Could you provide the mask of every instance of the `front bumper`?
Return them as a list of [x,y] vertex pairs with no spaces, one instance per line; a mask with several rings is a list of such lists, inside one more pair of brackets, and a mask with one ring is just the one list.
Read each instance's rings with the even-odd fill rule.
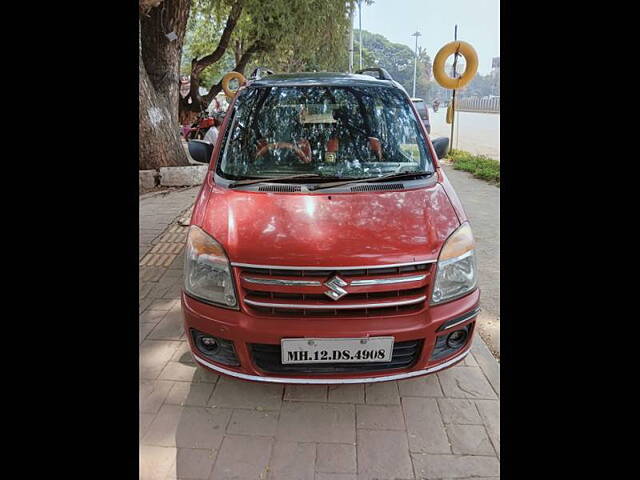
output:
[[[479,307],[479,289],[461,298],[442,305],[425,308],[417,313],[384,317],[358,318],[293,318],[263,317],[251,315],[245,312],[220,308],[195,300],[182,292],[182,302],[185,330],[188,334],[192,328],[210,335],[232,341],[240,366],[234,367],[219,364],[203,356],[194,345],[192,336],[187,334],[193,356],[198,363],[218,373],[246,380],[273,383],[298,384],[337,384],[370,383],[416,377],[436,372],[454,365],[460,361],[468,354],[472,341],[474,328],[464,346],[447,357],[429,360],[438,335],[447,335],[450,330],[441,330],[444,324],[455,324],[456,329],[475,322]],[[407,368],[377,371],[313,374],[309,373],[279,374],[262,371],[255,363],[251,350],[251,344],[264,344],[279,345],[282,338],[318,337],[337,338],[357,338],[372,336],[393,336],[396,342],[419,340],[423,344],[415,362]]]

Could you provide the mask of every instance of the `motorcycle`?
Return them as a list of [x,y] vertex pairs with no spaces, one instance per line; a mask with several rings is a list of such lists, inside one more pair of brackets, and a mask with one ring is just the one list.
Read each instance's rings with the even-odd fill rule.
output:
[[191,126],[183,125],[181,129],[181,134],[187,141],[195,139],[202,140],[208,131],[215,123],[214,117],[209,116],[208,112],[206,110],[201,112]]

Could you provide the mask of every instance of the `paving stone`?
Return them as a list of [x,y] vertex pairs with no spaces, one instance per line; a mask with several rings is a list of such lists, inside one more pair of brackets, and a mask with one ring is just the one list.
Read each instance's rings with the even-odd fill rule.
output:
[[214,384],[206,383],[175,382],[165,400],[165,404],[170,404],[184,406],[200,406],[204,407],[208,405],[208,400],[212,393],[214,388]]
[[316,471],[327,473],[357,473],[356,452],[356,446],[347,444],[318,444],[316,450]]
[[188,341],[185,340],[180,342],[180,346],[176,350],[173,355],[171,359],[172,361],[176,362],[192,364],[196,364],[190,349]]
[[343,385],[328,385],[328,401],[335,403],[365,403],[364,384],[345,384]]
[[197,368],[193,378],[192,382],[205,383],[217,383],[220,376],[207,369],[203,367],[196,363]]
[[479,366],[477,362],[474,357],[472,352],[468,353],[460,364],[467,366],[472,366],[476,367]]
[[226,426],[231,415],[231,410],[218,408],[210,409],[199,407],[185,407],[165,404],[160,410],[143,438],[142,443],[159,446],[170,446],[190,448],[218,448],[222,440]]
[[457,425],[451,424],[446,426],[452,449],[454,454],[485,455],[495,455],[493,447],[485,429],[484,425]]
[[497,400],[494,401],[490,400],[476,400],[475,402],[478,408],[481,417],[498,456],[500,456],[500,402]]
[[139,441],[144,436],[149,426],[152,422],[156,415],[152,413],[139,413]]
[[272,454],[269,464],[269,469],[268,478],[275,480],[314,480],[314,467],[316,456],[316,446],[311,443],[305,443],[276,441],[273,446]]
[[157,340],[178,340],[184,335],[184,329],[183,316],[179,305],[170,309],[155,327],[148,337]]
[[154,285],[155,284],[149,283],[141,283],[139,286],[139,300],[146,299],[144,298],[150,297],[150,294],[153,289]]
[[283,402],[277,432],[278,440],[291,441],[329,443],[355,443],[355,410],[353,405],[297,402]]
[[316,473],[315,480],[357,480],[357,474],[335,473]]
[[491,352],[483,341],[475,340],[472,345],[472,353],[476,361],[480,367],[498,396],[500,395],[500,373],[499,364]]
[[163,479],[170,471],[176,460],[176,448],[169,448],[153,446],[141,445],[139,451],[139,476],[140,480],[154,480]]
[[[147,296],[155,300],[162,299],[168,291],[170,287],[162,287],[152,283],[152,287],[149,292]],[[175,300],[176,297],[171,297],[167,299]]]
[[139,353],[139,376],[143,379],[156,379],[179,345],[179,342],[173,341],[163,341],[146,339],[140,346]]
[[157,413],[168,395],[174,383],[170,381],[148,380],[142,379],[139,384],[139,410],[143,413]]
[[235,436],[227,435],[224,439],[212,472],[210,478],[216,480],[262,479],[267,477],[267,469],[272,447],[273,440],[269,438],[261,437]]
[[201,449],[179,448],[177,453],[176,464],[176,475],[178,479],[200,479],[204,480],[208,479],[216,457],[216,451],[211,449]]
[[247,382],[225,377],[221,377],[217,384],[209,404],[221,407],[258,409],[267,410],[279,410],[282,402],[282,398],[283,386],[276,384],[268,384]]
[[241,409],[237,409],[233,411],[229,424],[227,427],[227,433],[234,434],[254,435],[275,436],[277,429],[279,413],[272,411],[262,411]]
[[384,430],[406,430],[402,410],[400,406],[359,405],[357,405],[356,410],[357,428]]
[[453,398],[488,399],[497,399],[496,394],[487,380],[479,367],[468,367],[461,366],[448,369],[437,374],[446,397]]
[[149,309],[152,303],[152,299],[145,299],[139,302],[139,314],[145,313],[144,312],[148,309]]
[[358,479],[413,479],[413,470],[408,450],[406,432],[366,430],[357,430],[357,453]]
[[147,337],[154,327],[154,325],[149,323],[143,323],[139,325],[139,344],[143,344],[142,343]]
[[167,380],[187,382],[191,382],[198,368],[195,364],[187,364],[179,362],[168,361],[159,376],[159,379],[163,380]]
[[482,424],[482,420],[475,405],[472,400],[462,399],[441,398],[437,400],[444,423],[461,424]]
[[421,454],[411,454],[412,458],[416,477],[428,479],[461,479],[483,477],[497,477],[500,473],[499,461],[496,457],[484,456],[460,455],[443,455]]
[[285,389],[284,400],[291,401],[312,401],[327,402],[327,385],[286,385]]
[[367,404],[393,404],[400,405],[400,399],[398,389],[397,382],[393,381],[391,382],[382,382],[367,384],[365,384],[365,396]]
[[441,397],[443,396],[443,394],[437,376],[432,374],[420,377],[397,381],[398,385],[400,396]]
[[448,439],[436,400],[432,398],[404,397],[402,401],[407,428],[409,445],[411,452],[430,453],[451,453]]

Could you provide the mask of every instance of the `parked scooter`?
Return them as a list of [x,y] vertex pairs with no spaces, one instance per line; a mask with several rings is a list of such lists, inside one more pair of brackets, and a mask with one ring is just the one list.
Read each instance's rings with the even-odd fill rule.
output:
[[181,131],[182,136],[187,140],[197,139],[202,140],[205,136],[208,130],[214,125],[215,121],[213,117],[209,116],[208,112],[204,109],[198,116],[191,126],[183,125]]

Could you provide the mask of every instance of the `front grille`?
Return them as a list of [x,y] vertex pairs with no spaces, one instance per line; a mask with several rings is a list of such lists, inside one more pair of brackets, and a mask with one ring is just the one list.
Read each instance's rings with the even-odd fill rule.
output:
[[266,373],[299,373],[322,374],[350,372],[371,372],[410,368],[416,363],[420,355],[422,344],[421,339],[412,341],[398,342],[394,344],[391,362],[363,363],[333,363],[311,364],[281,364],[281,345],[261,344],[251,344],[250,349],[255,365]]
[[[388,316],[418,312],[424,307],[431,278],[432,263],[421,264],[390,267],[327,270],[239,267],[239,281],[243,303],[247,310],[256,315],[265,316],[317,317],[365,317]],[[331,282],[339,286],[327,286],[325,283],[337,276],[341,281]],[[336,295],[337,301],[324,293],[333,291]]]

